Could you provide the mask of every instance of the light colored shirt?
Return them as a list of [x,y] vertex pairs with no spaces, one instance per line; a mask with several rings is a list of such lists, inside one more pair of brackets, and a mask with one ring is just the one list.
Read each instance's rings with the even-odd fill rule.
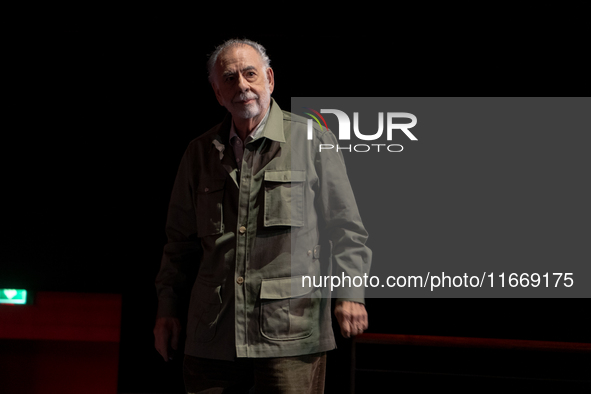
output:
[[245,145],[251,141],[254,140],[260,136],[269,116],[271,106],[269,105],[266,113],[263,119],[251,133],[249,133],[244,141],[238,136],[235,129],[234,122],[232,122],[230,133],[230,143],[233,149],[234,154],[236,158],[237,168],[240,169],[244,152]]

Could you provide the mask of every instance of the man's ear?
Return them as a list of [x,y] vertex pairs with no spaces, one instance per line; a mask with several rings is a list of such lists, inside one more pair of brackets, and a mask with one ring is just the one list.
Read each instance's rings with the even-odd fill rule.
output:
[[272,68],[270,67],[268,67],[266,71],[266,76],[269,83],[269,87],[270,93],[272,93],[274,89],[274,73]]

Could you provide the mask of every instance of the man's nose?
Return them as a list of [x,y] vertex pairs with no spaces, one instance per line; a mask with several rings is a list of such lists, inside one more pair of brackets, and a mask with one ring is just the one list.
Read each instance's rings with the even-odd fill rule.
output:
[[238,82],[238,87],[241,92],[245,92],[249,90],[250,88],[247,80],[240,74],[239,73]]

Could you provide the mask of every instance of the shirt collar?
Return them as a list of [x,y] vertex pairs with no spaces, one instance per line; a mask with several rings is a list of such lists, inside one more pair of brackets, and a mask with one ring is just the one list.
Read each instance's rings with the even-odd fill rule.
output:
[[[254,140],[258,138],[261,134],[268,120],[271,108],[271,105],[270,105],[263,119],[252,132],[248,134],[244,142],[248,142],[250,137],[250,140]],[[240,137],[237,134],[234,126],[234,122],[232,120],[229,138],[230,142],[233,143],[235,137],[238,138]]]
[[[273,98],[271,98],[270,109],[268,109],[266,124],[262,125],[258,135],[255,138],[265,137],[277,142],[286,142],[284,135],[283,122],[283,112]],[[233,122],[229,113],[228,116],[224,119],[219,130],[212,143],[220,153],[220,160],[223,156],[224,144],[230,142],[229,129],[233,129]]]

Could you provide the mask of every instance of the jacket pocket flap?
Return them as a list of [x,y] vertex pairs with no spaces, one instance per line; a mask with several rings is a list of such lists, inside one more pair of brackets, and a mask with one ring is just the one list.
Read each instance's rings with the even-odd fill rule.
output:
[[[293,277],[279,278],[267,279],[263,279],[261,285],[261,299],[282,299],[298,297],[308,294],[312,289],[310,286],[306,287],[302,281],[303,276],[297,276]],[[309,281],[305,282],[309,285]]]
[[281,182],[300,182],[305,181],[305,171],[297,170],[266,170],[264,174],[264,181]]
[[222,303],[221,292],[221,285],[216,287],[214,293],[214,297],[212,297],[212,303],[217,303],[221,304]]
[[224,188],[225,183],[225,179],[202,179],[197,188],[197,192],[200,193],[209,193],[221,190]]

